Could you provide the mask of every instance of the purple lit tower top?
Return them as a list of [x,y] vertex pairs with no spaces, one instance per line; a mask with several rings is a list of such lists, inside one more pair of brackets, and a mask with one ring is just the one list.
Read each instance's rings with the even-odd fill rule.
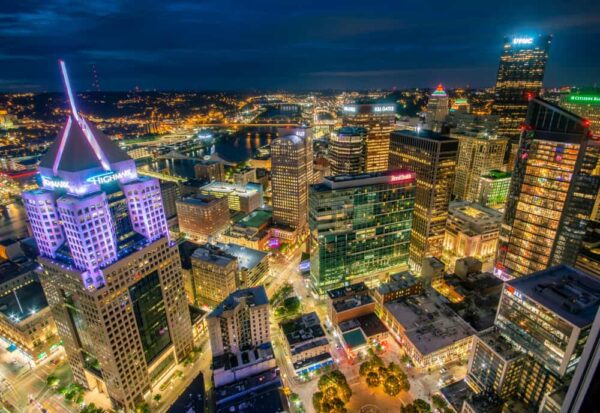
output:
[[25,206],[40,253],[44,257],[55,259],[95,277],[100,273],[100,269],[118,260],[122,254],[115,228],[115,218],[111,213],[109,195],[117,189],[124,194],[132,229],[138,234],[142,241],[150,242],[168,235],[168,231],[158,180],[144,177],[138,177],[134,161],[109,138],[78,113],[64,63],[60,61],[61,68],[72,112],[67,121],[58,140],[53,143],[39,165],[41,188],[23,193]]

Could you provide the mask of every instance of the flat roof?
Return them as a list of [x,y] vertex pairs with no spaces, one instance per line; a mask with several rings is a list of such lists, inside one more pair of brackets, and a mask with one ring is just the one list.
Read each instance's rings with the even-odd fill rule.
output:
[[431,140],[442,142],[458,142],[458,140],[449,136],[445,135],[426,129],[422,129],[418,131],[409,130],[405,129],[403,130],[397,130],[392,132],[392,135],[401,135]]
[[204,378],[202,373],[200,372],[196,378],[192,382],[183,392],[170,407],[167,412],[170,413],[178,413],[182,412],[189,413],[204,413],[206,399],[205,398]]
[[266,224],[270,219],[271,221],[273,215],[272,211],[262,209],[258,209],[253,211],[234,224],[237,226],[248,228],[258,228]]
[[373,298],[367,294],[362,294],[360,295],[350,296],[344,299],[337,300],[332,304],[335,311],[339,313],[345,311],[355,308],[370,304],[374,302]]
[[180,203],[195,205],[200,206],[208,206],[220,200],[221,199],[211,195],[199,194],[192,197],[187,197],[183,198],[179,201],[180,200],[176,201]]
[[564,265],[559,265],[532,274],[527,276],[508,281],[505,287],[505,291],[511,287],[578,327],[585,327],[592,324],[600,305],[600,279],[592,276],[580,270]]
[[325,337],[325,333],[320,323],[317,313],[313,311],[312,313],[304,314],[292,320],[279,324],[289,344],[293,345],[318,338]]
[[368,288],[364,282],[354,284],[350,285],[341,287],[327,291],[327,293],[330,299],[338,299],[343,297],[352,296],[359,292],[368,291]]
[[269,301],[264,286],[260,285],[255,287],[238,290],[232,293],[224,300],[210,313],[208,317],[216,317],[221,316],[223,312],[234,308],[239,304],[241,299],[244,298],[249,306],[269,305]]
[[518,350],[500,334],[499,330],[495,326],[489,329],[478,334],[477,337],[491,348],[505,360],[511,360],[519,357],[524,354]]
[[227,254],[237,258],[239,267],[241,269],[251,270],[258,266],[269,254],[269,253],[232,243],[225,244],[217,243],[218,247]]
[[504,172],[499,170],[491,170],[486,174],[482,175],[482,178],[494,180],[509,179],[511,178],[512,174],[508,172]]
[[476,331],[450,308],[445,303],[440,295],[432,289],[427,289],[420,295],[402,298],[383,304],[389,312],[404,328],[404,333],[419,351],[426,356],[453,344],[458,341],[474,335]]
[[367,314],[353,319],[347,320],[339,324],[339,329],[343,332],[351,330],[355,328],[360,328],[365,335],[365,336],[369,338],[388,332],[388,330],[384,323],[373,313]]
[[322,183],[310,185],[315,191],[329,191],[339,189],[353,188],[371,185],[384,184],[398,185],[403,184],[414,184],[416,179],[416,174],[406,169],[399,169],[390,171],[343,175],[329,176],[325,177]]
[[192,260],[198,260],[223,267],[229,265],[232,261],[237,260],[237,257],[233,255],[228,253],[222,249],[214,246],[210,244],[205,245],[200,247],[195,250],[192,255]]
[[233,193],[238,196],[243,197],[255,196],[256,195],[262,193],[262,187],[258,184],[249,183],[245,185],[241,185],[223,182],[213,182],[199,188],[199,190],[211,193],[216,193],[229,194]]
[[37,281],[34,281],[20,288],[14,293],[10,293],[0,297],[0,312],[11,322],[15,324],[33,315],[48,306],[41,283]]
[[405,271],[397,273],[391,275],[389,281],[378,286],[377,291],[382,295],[388,294],[396,291],[401,290],[411,287],[421,282],[409,271]]
[[358,328],[342,333],[342,336],[346,344],[352,349],[365,345],[367,343],[367,339],[364,334],[360,328]]

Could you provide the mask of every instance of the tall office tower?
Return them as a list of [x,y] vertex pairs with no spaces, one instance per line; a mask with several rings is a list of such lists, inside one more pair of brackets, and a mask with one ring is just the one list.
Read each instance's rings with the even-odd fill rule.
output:
[[590,128],[594,134],[599,135],[600,133],[600,90],[596,89],[583,90],[576,90],[562,96],[560,102],[560,106],[589,121],[590,123]]
[[389,275],[389,270],[400,270],[407,265],[415,192],[415,174],[408,171],[397,171],[327,177],[322,183],[310,186],[309,207],[309,223],[311,235],[311,276],[314,289],[321,294],[332,288],[337,288],[347,284],[363,281],[373,283],[382,275]]
[[427,123],[430,129],[439,132],[449,112],[449,98],[442,85],[440,83],[429,98],[427,106]]
[[289,227],[294,230],[300,230],[305,227],[307,220],[308,187],[312,180],[312,141],[310,129],[299,128],[295,129],[286,129],[282,128],[278,130],[279,137],[271,142],[271,165],[273,220],[275,225]]
[[502,168],[507,145],[507,139],[498,137],[494,135],[480,134],[472,135],[464,133],[452,133],[451,136],[459,140],[458,159],[456,169],[456,176],[454,185],[453,194],[457,199],[469,201],[477,201],[481,176],[488,173],[491,170],[497,170]]
[[235,354],[247,349],[271,342],[269,316],[269,301],[265,290],[263,286],[234,291],[208,315],[207,321],[211,347],[213,357],[229,353]]
[[410,250],[409,262],[412,269],[415,273],[420,274],[424,258],[432,256],[440,259],[442,254],[448,208],[454,183],[458,150],[458,140],[427,130],[416,132],[404,130],[392,132],[390,147],[390,167],[406,169],[416,173],[417,179],[417,187]]
[[158,180],[138,177],[134,161],[106,136],[77,112],[64,64],[60,62],[71,106],[71,113],[59,138],[50,148],[40,163],[41,189],[23,192],[23,199],[40,253],[39,261],[42,267],[40,278],[60,334],[76,382],[87,388],[95,388],[108,395],[115,409],[132,409],[147,396],[156,382],[188,354],[192,347],[192,330],[177,247],[169,239]]
[[365,172],[376,172],[388,170],[389,151],[390,133],[394,130],[396,109],[395,103],[367,103],[359,104],[348,104],[343,106],[343,126],[349,126],[362,127],[367,130]]
[[582,244],[578,253],[574,266],[583,271],[600,278],[600,221],[589,221],[586,230],[586,234],[582,241]]
[[494,273],[505,280],[522,276],[562,263],[574,264],[600,185],[600,142],[593,140],[586,121],[567,111],[536,97],[531,102],[520,142],[502,229],[500,236],[499,250]]
[[531,96],[538,95],[541,89],[551,41],[551,35],[540,35],[536,37],[509,37],[505,38],[498,71],[495,89],[495,98],[492,113],[499,116],[499,122],[498,135],[509,139],[510,151],[509,171],[511,173],[520,136],[520,128],[527,114],[528,100]]
[[331,171],[331,175],[336,175],[357,174],[365,172],[367,129],[359,127],[342,127],[330,135],[328,153]]
[[200,306],[205,305],[211,307],[215,307],[230,294],[240,287],[240,282],[238,261],[236,257],[211,244],[208,244],[195,250],[191,257],[191,263],[192,267],[191,276],[191,283],[195,303]]

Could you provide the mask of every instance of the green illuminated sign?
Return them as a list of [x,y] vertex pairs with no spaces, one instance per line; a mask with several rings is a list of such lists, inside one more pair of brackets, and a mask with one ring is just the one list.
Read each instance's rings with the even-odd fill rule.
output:
[[585,104],[600,104],[600,95],[571,95],[567,98],[569,102]]

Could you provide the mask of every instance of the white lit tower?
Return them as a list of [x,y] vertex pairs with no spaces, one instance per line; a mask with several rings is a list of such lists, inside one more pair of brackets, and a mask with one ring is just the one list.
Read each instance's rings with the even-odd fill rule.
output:
[[63,61],[60,63],[71,108],[71,112],[59,138],[49,149],[39,165],[41,189],[23,192],[23,200],[40,253],[39,261],[42,266],[40,278],[64,345],[75,380],[87,388],[95,388],[108,395],[115,409],[132,409],[149,396],[153,385],[190,352],[192,345],[192,331],[177,247],[169,238],[158,179],[138,177],[134,161],[105,135],[78,112]]

